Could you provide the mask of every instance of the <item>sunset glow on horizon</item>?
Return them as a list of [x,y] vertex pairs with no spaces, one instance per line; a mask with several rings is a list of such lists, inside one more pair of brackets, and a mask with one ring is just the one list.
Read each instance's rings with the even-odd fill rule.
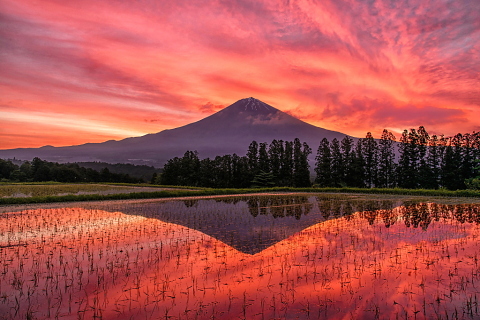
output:
[[138,136],[181,126],[205,118],[240,99],[252,96],[313,125],[359,137],[370,131],[378,138],[385,127],[395,132],[424,125],[430,133],[450,135],[480,130],[480,2],[473,0],[415,0],[407,2],[381,0],[367,1],[342,0],[260,1],[117,1],[3,0],[0,6],[0,149],[72,145]]

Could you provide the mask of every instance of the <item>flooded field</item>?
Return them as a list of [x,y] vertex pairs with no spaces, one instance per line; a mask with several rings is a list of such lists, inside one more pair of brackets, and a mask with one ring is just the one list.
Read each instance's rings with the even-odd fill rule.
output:
[[0,214],[0,319],[389,319],[480,319],[480,278],[480,204],[446,204],[401,198],[386,200],[343,195],[296,195],[292,194],[161,201],[116,201],[4,208]]

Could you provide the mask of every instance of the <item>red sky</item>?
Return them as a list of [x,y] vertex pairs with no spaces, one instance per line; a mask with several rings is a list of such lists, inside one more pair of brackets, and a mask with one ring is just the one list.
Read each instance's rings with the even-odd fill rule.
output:
[[267,1],[251,0],[188,1],[124,0],[94,1],[34,0],[0,0],[0,149],[49,145],[60,146],[137,136],[180,126],[203,118],[240,99],[252,96],[312,124],[356,136],[364,136],[368,130],[378,137],[384,127],[395,131],[424,125],[430,133],[449,134],[480,131],[480,2],[476,0],[414,0],[410,1],[378,0]]

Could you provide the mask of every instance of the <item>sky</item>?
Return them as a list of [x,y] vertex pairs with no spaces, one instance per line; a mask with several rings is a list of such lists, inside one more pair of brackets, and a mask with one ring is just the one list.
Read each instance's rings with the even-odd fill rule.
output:
[[326,0],[270,1],[266,0],[170,1],[144,0],[77,0],[0,0],[0,149],[28,147],[75,145],[143,135],[177,127],[202,119],[243,98],[254,97],[313,125],[363,138],[369,130],[377,138],[385,127],[396,133],[423,125],[429,133],[450,135],[480,130],[480,0]]

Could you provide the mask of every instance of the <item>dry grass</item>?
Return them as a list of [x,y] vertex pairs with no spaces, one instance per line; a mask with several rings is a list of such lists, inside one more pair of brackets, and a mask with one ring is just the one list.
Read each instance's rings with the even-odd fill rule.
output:
[[161,190],[161,188],[151,187],[144,187],[124,186],[97,184],[21,184],[0,184],[0,197],[6,198],[7,197],[36,197],[55,196],[72,195],[99,194],[103,195],[124,193],[141,192],[153,192]]

